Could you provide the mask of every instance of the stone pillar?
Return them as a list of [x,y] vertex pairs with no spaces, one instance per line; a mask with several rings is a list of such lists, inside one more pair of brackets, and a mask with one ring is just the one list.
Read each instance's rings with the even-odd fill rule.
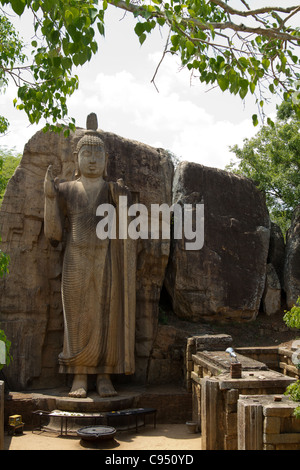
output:
[[194,354],[196,354],[196,337],[191,337],[187,339],[187,343],[185,361],[186,376],[186,380],[185,384],[187,391],[192,392],[192,384],[191,373],[193,370],[193,365],[194,367],[192,356]]
[[219,387],[219,381],[212,377],[210,378],[206,377],[201,380],[201,418],[202,440],[202,450],[221,450],[225,447],[222,441],[224,434],[224,426],[223,422],[224,412],[221,399],[221,393]]
[[3,381],[0,381],[0,450],[4,450],[4,389],[5,385]]
[[238,428],[237,432],[238,436],[238,450],[263,450],[263,443],[262,439],[263,433],[263,408],[261,404],[257,401],[251,399],[247,400],[248,399],[241,400],[241,398],[238,402],[238,419],[237,424]]

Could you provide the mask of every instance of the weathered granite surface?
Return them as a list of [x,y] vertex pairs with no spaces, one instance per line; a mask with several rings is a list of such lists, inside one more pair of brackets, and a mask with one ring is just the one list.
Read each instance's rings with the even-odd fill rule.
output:
[[[0,231],[2,238],[2,249],[10,255],[10,273],[0,284],[0,300],[1,324],[12,344],[13,363],[5,372],[10,388],[17,390],[61,385],[64,378],[58,372],[58,354],[62,351],[63,329],[63,320],[60,288],[61,280],[63,241],[55,248],[45,239],[43,228],[44,195],[43,188],[45,174],[49,165],[53,164],[53,173],[61,180],[71,180],[74,174],[75,166],[73,152],[79,139],[83,134],[84,130],[79,129],[67,138],[62,135],[39,132],[32,137],[26,145],[21,163],[8,185],[1,209],[0,222]],[[173,172],[173,165],[167,152],[133,141],[127,140],[113,134],[99,131],[109,154],[108,173],[109,182],[122,178],[132,194],[134,201],[143,203],[149,208],[152,203],[171,203],[171,192]],[[142,381],[146,380],[147,363],[156,333],[159,299],[169,253],[169,240],[139,240],[137,270],[136,354],[136,379]]]
[[295,210],[293,216],[291,226],[287,233],[286,248],[286,252],[284,268],[284,285],[286,294],[286,298],[287,306],[289,309],[295,304],[297,300],[300,295],[300,204]]
[[184,250],[184,240],[173,240],[165,284],[172,299],[175,313],[181,318],[197,321],[202,319],[217,320],[240,319],[251,320],[257,316],[265,284],[267,259],[269,246],[270,228],[270,220],[263,195],[249,179],[218,169],[205,167],[197,163],[181,162],[176,170],[173,186],[173,202],[180,202],[184,204],[204,204],[204,247],[200,250]]
[[262,300],[263,311],[268,315],[274,314],[280,311],[281,305],[281,285],[278,276],[274,267],[270,262],[267,265],[266,282]]
[[271,222],[270,243],[269,248],[268,259],[268,263],[272,264],[275,270],[281,285],[282,289],[284,288],[284,273],[285,251],[285,242],[283,234],[279,226],[273,222]]

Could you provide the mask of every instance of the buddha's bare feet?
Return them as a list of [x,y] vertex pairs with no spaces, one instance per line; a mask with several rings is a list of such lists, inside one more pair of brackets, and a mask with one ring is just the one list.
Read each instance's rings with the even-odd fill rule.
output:
[[86,398],[87,394],[87,377],[88,376],[79,374],[74,376],[72,387],[69,393],[69,396],[75,398]]
[[110,397],[118,395],[112,384],[110,378],[110,376],[106,374],[99,374],[97,377],[97,391],[100,397],[104,398],[105,397]]

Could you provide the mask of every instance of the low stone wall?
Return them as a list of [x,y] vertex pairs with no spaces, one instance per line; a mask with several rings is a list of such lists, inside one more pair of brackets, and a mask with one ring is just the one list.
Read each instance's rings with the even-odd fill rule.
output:
[[238,352],[243,355],[250,358],[264,363],[269,369],[273,370],[280,371],[279,364],[278,347],[274,346],[270,347],[266,346],[267,347],[244,347],[236,348],[236,352]]
[[192,391],[192,386],[193,382],[192,378],[192,374],[194,370],[195,364],[193,357],[197,352],[202,351],[218,350],[225,351],[227,347],[232,346],[232,338],[230,335],[222,334],[216,335],[209,335],[193,336],[188,338],[187,341],[185,361],[185,373],[186,379],[185,384],[187,391]]
[[285,375],[297,378],[300,378],[300,369],[295,365],[295,361],[292,354],[295,354],[298,348],[278,347],[242,347],[235,350],[248,357],[265,363],[269,369],[279,371]]
[[279,368],[282,373],[288,376],[294,377],[298,379],[300,379],[300,370],[295,364],[295,360],[293,357],[294,353],[295,353],[297,357],[296,348],[289,349],[285,347],[278,347],[278,352]]
[[238,450],[300,450],[300,420],[294,417],[294,411],[298,404],[292,401],[287,397],[283,395],[270,395],[266,396],[240,396],[238,401],[237,414],[238,419],[237,423],[238,429]]
[[263,363],[237,353],[237,359],[242,365],[242,372],[240,377],[234,378],[231,372],[232,362],[224,350],[214,351],[199,351],[192,356],[193,369],[190,374],[193,402],[193,417],[202,433],[202,450],[238,450],[238,427],[237,423],[238,417],[238,400],[241,395],[266,395],[283,394],[289,384],[294,382],[295,378],[285,376],[279,372],[270,369]]
[[4,382],[2,381],[0,381],[0,450],[3,450],[4,448]]

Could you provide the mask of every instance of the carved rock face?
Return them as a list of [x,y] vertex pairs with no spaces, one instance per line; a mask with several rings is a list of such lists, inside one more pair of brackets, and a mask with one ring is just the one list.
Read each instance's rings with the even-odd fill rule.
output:
[[[63,335],[63,321],[61,297],[61,277],[64,242],[54,247],[46,240],[43,229],[44,203],[44,179],[48,165],[53,165],[53,174],[61,180],[72,180],[77,166],[73,154],[77,144],[84,131],[79,129],[67,139],[61,135],[38,132],[26,145],[21,163],[8,185],[1,209],[0,231],[3,243],[1,248],[10,255],[10,273],[0,284],[0,317],[1,324],[12,344],[13,365],[5,371],[9,386],[15,389],[54,387],[66,382],[64,375],[58,374],[58,354],[62,351]],[[134,202],[141,202],[149,209],[151,204],[165,202],[171,206],[171,191],[173,172],[173,166],[167,152],[121,138],[113,134],[100,132],[109,156],[107,181],[113,181],[122,178],[132,194]],[[136,337],[136,378],[141,381],[145,380],[148,359],[156,333],[160,292],[168,259],[170,242],[166,240],[140,240],[138,250]]]

